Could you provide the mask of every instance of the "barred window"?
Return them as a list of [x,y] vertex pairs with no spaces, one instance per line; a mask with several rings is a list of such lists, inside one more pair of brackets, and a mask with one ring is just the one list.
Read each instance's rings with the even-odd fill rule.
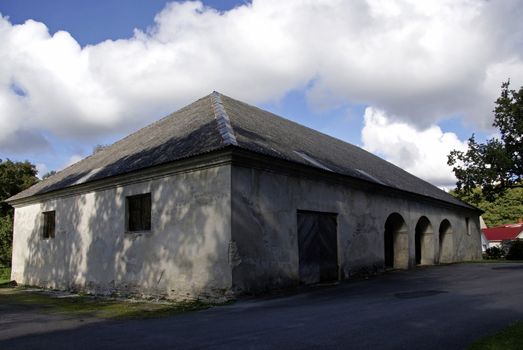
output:
[[47,212],[43,212],[43,235],[42,235],[44,239],[54,238],[55,236],[55,211],[49,211]]
[[151,196],[150,192],[145,194],[135,195],[126,197],[126,205],[127,227],[127,231],[131,232],[138,231],[151,231]]

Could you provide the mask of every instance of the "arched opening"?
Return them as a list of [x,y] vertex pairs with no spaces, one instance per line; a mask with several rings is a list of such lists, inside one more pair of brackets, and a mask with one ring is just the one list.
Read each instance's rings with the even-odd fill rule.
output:
[[423,216],[418,220],[415,230],[415,260],[417,265],[430,265],[434,264],[434,242],[432,225],[427,217]]
[[438,263],[448,263],[453,261],[453,248],[452,231],[452,227],[448,219],[444,219],[441,223],[439,229],[439,251],[438,258],[439,256]]
[[407,227],[403,218],[400,214],[394,213],[389,215],[385,223],[384,242],[384,262],[385,268],[391,268],[404,269],[408,268],[408,262],[409,258],[408,249],[408,234]]

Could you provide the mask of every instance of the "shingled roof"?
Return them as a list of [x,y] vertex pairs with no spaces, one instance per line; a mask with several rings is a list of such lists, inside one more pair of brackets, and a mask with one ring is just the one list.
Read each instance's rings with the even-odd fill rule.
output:
[[400,168],[360,148],[255,107],[218,93],[213,93],[136,132],[44,180],[24,191],[8,199],[9,202],[115,176],[120,175],[218,150],[230,146],[336,173],[384,186],[428,197],[459,206],[475,209],[432,185],[412,175]]

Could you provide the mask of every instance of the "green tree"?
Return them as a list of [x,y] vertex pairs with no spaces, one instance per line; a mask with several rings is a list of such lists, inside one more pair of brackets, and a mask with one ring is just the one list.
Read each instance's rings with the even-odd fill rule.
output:
[[483,218],[488,227],[492,227],[510,223],[515,223],[519,219],[523,218],[523,188],[514,188],[506,190],[504,194],[497,195],[494,201],[488,201],[483,194],[480,188],[478,187],[468,194],[458,193],[454,191],[449,192],[462,200],[471,204],[485,211]]
[[509,89],[510,80],[502,84],[501,96],[495,101],[494,118],[493,125],[500,131],[500,138],[492,138],[483,143],[478,143],[473,134],[468,141],[468,148],[467,152],[452,150],[448,157],[448,165],[453,166],[453,170],[457,180],[457,193],[471,194],[479,186],[485,198],[490,201],[494,201],[497,195],[504,193],[507,189],[523,187],[523,85],[518,91]]
[[98,144],[93,148],[93,150],[92,154],[95,154],[103,150],[109,146],[110,145]]
[[27,161],[23,162],[14,162],[8,159],[4,161],[0,160],[0,265],[10,266],[11,262],[12,238],[12,234],[13,208],[8,205],[5,200],[15,194],[35,184],[39,180],[36,176],[37,173],[36,166]]
[[46,173],[42,176],[42,180],[54,175],[57,173],[55,170],[52,170]]
[[3,266],[11,266],[12,248],[13,226],[13,219],[11,215],[7,215],[5,216],[0,216],[0,268]]

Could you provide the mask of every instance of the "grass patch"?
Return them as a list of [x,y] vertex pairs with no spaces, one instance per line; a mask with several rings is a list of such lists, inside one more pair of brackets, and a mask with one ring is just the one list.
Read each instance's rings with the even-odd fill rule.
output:
[[210,307],[212,305],[200,301],[168,302],[163,303],[142,301],[129,301],[90,296],[68,295],[61,295],[40,291],[30,290],[23,288],[5,288],[0,291],[0,304],[8,304],[15,305],[32,306],[45,312],[54,313],[61,313],[83,317],[92,317],[106,319],[134,319],[153,318],[170,316],[191,311],[202,310]]
[[523,260],[516,260],[496,259],[483,259],[481,260],[474,260],[458,262],[450,263],[451,264],[464,264],[475,263],[475,264],[479,263],[488,264],[507,263],[523,263]]
[[492,336],[486,337],[479,340],[471,345],[467,350],[516,350],[523,349],[523,321],[519,321]]
[[11,269],[12,268],[8,267],[0,266],[0,285],[7,283],[10,281]]

